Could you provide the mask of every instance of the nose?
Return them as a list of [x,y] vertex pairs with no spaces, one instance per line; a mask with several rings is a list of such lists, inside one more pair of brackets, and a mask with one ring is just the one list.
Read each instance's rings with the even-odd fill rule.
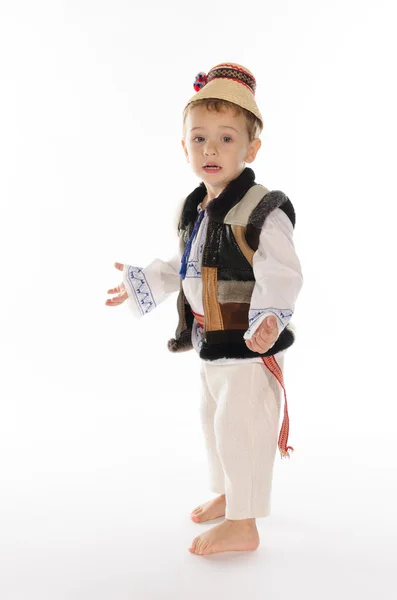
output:
[[207,141],[204,148],[204,154],[207,155],[216,155],[217,153],[217,147],[215,143],[211,141]]

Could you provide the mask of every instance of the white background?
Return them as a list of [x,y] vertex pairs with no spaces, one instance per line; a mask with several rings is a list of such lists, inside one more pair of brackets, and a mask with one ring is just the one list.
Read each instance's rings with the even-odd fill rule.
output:
[[[1,327],[0,452],[0,595],[3,600],[120,600],[224,598],[280,599],[389,598],[396,594],[396,426],[395,353],[396,166],[395,18],[392,1],[222,1],[210,3],[64,0],[27,2],[2,0],[0,12],[0,193]],[[175,294],[143,319],[135,321],[126,306],[106,307],[107,290],[122,281],[114,261],[144,267],[156,257],[169,259],[176,249],[175,212],[181,200],[199,183],[187,165],[180,145],[183,107],[193,94],[194,75],[224,61],[235,61],[251,69],[257,80],[257,100],[265,120],[261,149],[253,166],[258,183],[286,192],[296,210],[295,246],[303,267],[304,283],[293,318],[298,339],[284,359],[290,423],[289,443],[296,449],[289,462],[276,456],[271,517],[257,521],[262,543],[256,553],[229,553],[201,557],[187,552],[193,538],[214,524],[196,525],[189,520],[191,510],[210,496],[199,416],[199,358],[192,352],[174,356],[166,349],[177,323]]]

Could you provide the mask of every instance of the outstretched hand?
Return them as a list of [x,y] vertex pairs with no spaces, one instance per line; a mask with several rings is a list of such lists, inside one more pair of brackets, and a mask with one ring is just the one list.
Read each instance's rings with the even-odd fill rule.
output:
[[251,339],[245,341],[247,347],[251,350],[262,354],[268,351],[275,343],[278,337],[278,330],[276,317],[270,316],[264,319],[255,332]]
[[[123,281],[121,284],[114,288],[108,290],[107,293],[110,294],[118,294],[112,298],[106,300],[105,304],[109,306],[116,306],[122,304],[128,297],[125,287]],[[114,265],[118,270],[123,271],[124,265],[116,262]]]

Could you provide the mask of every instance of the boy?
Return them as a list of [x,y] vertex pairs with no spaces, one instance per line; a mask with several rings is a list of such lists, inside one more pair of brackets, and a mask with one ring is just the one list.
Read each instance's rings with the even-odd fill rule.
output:
[[[270,497],[280,409],[280,385],[284,388],[282,374],[284,352],[294,341],[293,329],[289,323],[303,282],[301,268],[292,240],[296,212],[284,192],[268,190],[255,182],[254,172],[245,164],[253,162],[261,145],[259,135],[263,128],[263,120],[255,101],[255,79],[249,70],[235,63],[223,63],[196,77],[194,88],[197,92],[184,108],[182,148],[193,172],[203,181],[184,201],[178,223],[181,251],[169,262],[156,259],[144,269],[115,262],[116,268],[123,271],[123,284],[107,292],[118,296],[106,301],[107,305],[117,305],[127,300],[132,311],[139,317],[151,311],[170,293],[179,291],[177,302],[179,321],[175,337],[167,343],[170,350],[176,352],[195,349],[201,360],[200,374],[202,386],[200,412],[208,457],[210,489],[219,496],[197,507],[191,514],[192,521],[201,522],[225,516],[224,521],[194,539],[189,551],[199,555],[232,550],[254,550],[260,545],[256,519],[270,515]],[[279,439],[280,455],[288,457],[288,413],[285,395],[284,418]]]

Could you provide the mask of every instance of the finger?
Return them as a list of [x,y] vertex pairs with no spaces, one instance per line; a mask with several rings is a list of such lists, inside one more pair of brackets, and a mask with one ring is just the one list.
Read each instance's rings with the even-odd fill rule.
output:
[[105,304],[109,306],[116,306],[120,303],[114,301],[114,299],[110,299],[106,300]]
[[111,299],[118,299],[127,297],[127,296],[126,292],[120,292],[120,291],[118,288],[116,295]]
[[122,270],[123,270],[124,266],[122,263],[115,262],[114,265],[117,269]]
[[275,336],[274,333],[270,332],[266,332],[266,331],[262,329],[258,331],[257,336],[258,340],[256,341],[262,341],[266,343],[271,343],[274,339]]
[[260,348],[261,348],[261,352],[265,352],[271,348],[272,348],[275,342],[275,340],[273,339],[269,341],[261,340],[260,339],[257,343]]
[[248,340],[245,340],[245,342],[247,346],[250,350],[253,350],[252,345],[252,341],[250,339],[246,339]]
[[262,333],[269,334],[274,333],[277,329],[277,324],[273,319],[270,323],[265,318],[259,326],[258,326],[253,335],[254,336],[260,334],[258,333],[264,334]]
[[124,300],[125,299],[120,299],[120,297],[115,297],[117,298],[108,299],[105,303],[112,306],[121,304]]
[[268,334],[264,334],[260,332],[258,332],[257,336],[254,340],[260,350],[256,350],[262,352],[267,352],[274,344],[277,339],[278,336],[274,334],[270,336]]
[[253,338],[249,339],[251,340],[246,340],[246,343],[250,350],[254,352],[256,352],[260,351],[258,344],[257,344]]
[[258,347],[256,351],[257,352],[261,354],[262,354],[268,351],[271,347],[271,345],[262,343],[264,344],[258,344]]
[[116,297],[109,298],[108,301],[114,303],[118,302],[120,297],[118,296],[114,296]]
[[278,330],[277,321],[274,320],[273,319],[269,325],[269,322],[265,320],[262,324],[258,329],[257,331],[263,331],[266,333],[274,335],[278,334]]
[[266,331],[264,327],[264,326],[261,325],[254,333],[252,337],[252,339],[256,341],[256,342],[263,341],[267,341],[267,339],[266,339],[270,334],[270,332]]
[[269,315],[261,322],[267,325],[267,326],[274,327],[277,321],[275,316],[273,315]]
[[264,351],[262,349],[263,345],[258,343],[255,339],[252,339],[252,350],[256,352],[260,352]]

